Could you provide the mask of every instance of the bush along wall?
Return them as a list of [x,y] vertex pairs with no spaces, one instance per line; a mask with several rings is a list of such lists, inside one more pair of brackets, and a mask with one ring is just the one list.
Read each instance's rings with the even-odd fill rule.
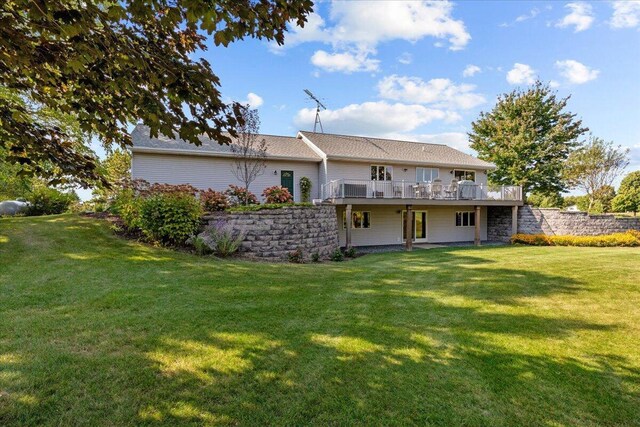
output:
[[517,234],[511,237],[511,242],[515,244],[522,244],[540,246],[572,246],[595,247],[633,247],[640,246],[640,232],[635,230],[630,230],[624,233],[614,233],[605,235],[591,236],[552,235],[538,234]]
[[[223,222],[243,236],[239,251],[246,256],[251,257],[287,261],[292,252],[300,251],[302,261],[306,262],[312,260],[314,254],[318,254],[320,258],[327,259],[338,247],[337,216],[335,206],[289,206],[276,209],[266,209],[254,211],[244,211],[218,212],[205,216],[205,220],[212,226]],[[205,234],[201,238],[208,238]]]

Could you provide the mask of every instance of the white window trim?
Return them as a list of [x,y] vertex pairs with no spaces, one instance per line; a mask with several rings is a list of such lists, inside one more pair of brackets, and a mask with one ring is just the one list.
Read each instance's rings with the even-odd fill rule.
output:
[[[454,226],[460,228],[466,228],[475,227],[475,215],[475,211],[457,211],[455,212],[454,221]],[[464,214],[467,213],[468,215],[468,225],[464,225]],[[461,214],[461,224],[457,225],[456,221],[458,214]],[[474,217],[474,223],[472,226],[471,223],[471,217],[472,213]]]
[[[416,182],[420,183],[421,182],[431,182],[435,179],[439,179],[440,175],[440,169],[436,167],[421,166],[417,167],[416,166]],[[436,170],[438,174],[437,178],[433,178],[433,171],[431,174],[432,179],[429,181],[424,181],[424,169],[428,169],[432,171]],[[418,177],[418,170],[422,170],[422,179],[420,180],[417,179]]]
[[464,172],[466,176],[467,173],[473,173],[474,178],[472,182],[476,182],[477,175],[477,171],[475,170],[453,169],[453,179],[455,179],[456,173],[457,172]]
[[[361,229],[365,230],[373,228],[372,227],[372,220],[371,211],[352,211],[352,215],[351,228],[360,230]],[[364,214],[368,214],[369,218],[368,225],[369,223],[369,227],[354,227],[355,222],[353,220],[353,215],[358,212],[362,213],[364,216]],[[345,230],[347,229],[346,222],[346,211],[343,211],[343,229]]]
[[[389,168],[391,169],[390,171],[391,179],[389,180],[384,179],[386,180],[382,181],[385,182],[393,181],[393,166],[391,165],[377,164],[371,164],[369,170],[369,174],[371,174],[371,169],[372,167],[376,167],[376,172],[378,168],[380,167],[384,167],[385,169],[385,178]],[[371,179],[374,181],[380,181],[377,177],[378,177],[377,172],[376,175],[376,179]]]

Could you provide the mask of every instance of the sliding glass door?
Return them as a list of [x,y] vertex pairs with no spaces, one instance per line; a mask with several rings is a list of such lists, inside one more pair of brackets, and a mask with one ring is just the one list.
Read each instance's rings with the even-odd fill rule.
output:
[[[412,221],[413,225],[411,228],[412,233],[411,238],[416,242],[423,242],[427,241],[427,211],[412,211]],[[402,215],[402,240],[406,242],[406,228],[407,212],[403,210]]]

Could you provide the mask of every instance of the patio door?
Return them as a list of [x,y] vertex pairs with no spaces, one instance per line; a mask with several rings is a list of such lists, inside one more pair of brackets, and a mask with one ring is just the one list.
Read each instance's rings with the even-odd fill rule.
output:
[[[421,211],[412,211],[412,220],[413,226],[411,227],[412,233],[411,239],[415,242],[427,242],[427,211]],[[402,215],[402,240],[406,242],[406,226],[407,214],[406,210],[403,210]]]

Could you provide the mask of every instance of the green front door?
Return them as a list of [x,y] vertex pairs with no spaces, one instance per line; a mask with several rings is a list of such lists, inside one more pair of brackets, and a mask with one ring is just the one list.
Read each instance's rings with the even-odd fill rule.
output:
[[295,198],[294,191],[294,173],[293,171],[289,171],[281,170],[281,186],[287,188],[293,197]]

